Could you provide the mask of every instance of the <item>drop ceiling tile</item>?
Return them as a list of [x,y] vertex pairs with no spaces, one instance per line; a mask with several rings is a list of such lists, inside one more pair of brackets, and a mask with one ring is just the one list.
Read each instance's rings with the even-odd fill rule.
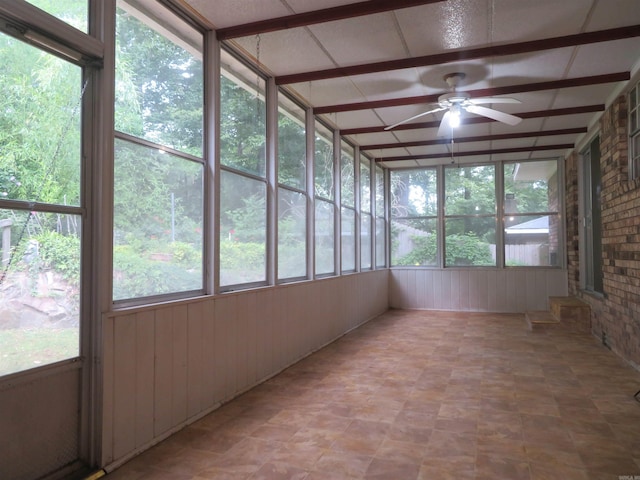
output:
[[361,91],[365,97],[371,101],[390,98],[408,97],[426,95],[434,92],[428,90],[422,83],[419,75],[419,71],[415,69],[405,69],[349,77],[357,89]]
[[396,29],[393,14],[388,12],[343,20],[313,25],[307,27],[323,46],[325,50],[339,66],[347,66],[403,58],[407,56],[400,35]]
[[640,23],[640,8],[637,0],[600,0],[596,2],[593,13],[590,18],[587,27],[588,31],[600,30],[624,26],[632,25]]
[[[640,38],[628,39],[582,46],[577,49],[577,53],[569,72],[569,77],[578,77],[594,75],[599,75],[618,72],[631,71],[638,59],[638,52],[640,52]],[[638,6],[640,11],[640,2]]]
[[395,12],[411,56],[419,56],[440,53],[447,50],[466,48],[471,46],[486,44],[488,40],[487,34],[488,14],[486,3],[473,0],[448,0],[448,1],[425,6],[400,10]]
[[373,110],[356,110],[356,111],[332,113],[333,114],[322,115],[330,121],[335,124],[338,128],[343,129],[356,128],[364,126],[382,126],[383,124]]
[[578,33],[580,32],[587,17],[592,4],[594,0],[539,0],[533,1],[511,0],[494,0],[494,15],[491,28],[491,41],[495,43],[507,43],[555,37]]
[[602,112],[596,112],[596,113],[573,115],[554,117],[549,117],[544,120],[544,128],[550,130],[566,128],[583,127],[588,127],[593,122],[593,118],[601,116]]
[[249,57],[257,62],[272,75],[277,76],[301,72],[310,70],[334,68],[335,64],[313,37],[303,27],[247,37],[238,38],[232,41],[234,45]]
[[486,87],[501,87],[513,85],[534,83],[562,79],[573,54],[573,48],[563,48],[516,55],[493,57],[490,69],[490,75],[487,79]]
[[335,78],[330,80],[308,82],[292,85],[291,88],[298,92],[299,96],[307,101],[309,105],[316,107],[323,106],[347,103],[362,102],[367,100],[362,95],[348,78]]
[[280,0],[265,0],[246,2],[235,0],[217,0],[213,2],[209,0],[183,0],[191,7],[205,17],[217,28],[222,28],[240,25],[256,21],[290,15],[291,13]]

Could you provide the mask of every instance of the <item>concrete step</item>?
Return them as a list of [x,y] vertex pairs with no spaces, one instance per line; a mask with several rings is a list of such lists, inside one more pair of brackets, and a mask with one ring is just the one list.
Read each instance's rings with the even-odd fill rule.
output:
[[575,331],[587,332],[591,332],[591,309],[589,304],[575,297],[549,297],[550,314],[559,321],[563,326]]
[[529,311],[525,313],[525,317],[527,324],[528,328],[532,331],[543,330],[547,327],[557,325],[560,323],[558,319],[553,316],[550,312],[546,311]]

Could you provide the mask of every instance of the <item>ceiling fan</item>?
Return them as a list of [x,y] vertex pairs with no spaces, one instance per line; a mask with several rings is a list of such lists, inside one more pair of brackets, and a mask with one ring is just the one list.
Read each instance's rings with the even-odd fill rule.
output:
[[481,104],[514,103],[521,103],[519,100],[507,97],[484,97],[472,98],[466,93],[457,91],[458,84],[466,77],[466,73],[456,72],[444,76],[444,80],[450,88],[450,93],[443,94],[438,99],[438,103],[433,105],[433,108],[389,126],[385,127],[385,132],[398,126],[409,122],[417,118],[436,112],[447,110],[442,119],[437,135],[441,137],[447,136],[451,133],[452,129],[457,127],[460,123],[462,112],[465,111],[474,114],[484,116],[509,125],[517,125],[522,119],[516,116],[509,114],[483,106]]

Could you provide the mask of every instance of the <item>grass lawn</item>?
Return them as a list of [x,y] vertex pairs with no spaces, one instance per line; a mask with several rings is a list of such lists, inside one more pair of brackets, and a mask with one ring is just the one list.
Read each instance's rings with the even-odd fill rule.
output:
[[0,330],[0,376],[74,357],[79,356],[79,332],[77,328],[66,328],[64,329],[14,329]]

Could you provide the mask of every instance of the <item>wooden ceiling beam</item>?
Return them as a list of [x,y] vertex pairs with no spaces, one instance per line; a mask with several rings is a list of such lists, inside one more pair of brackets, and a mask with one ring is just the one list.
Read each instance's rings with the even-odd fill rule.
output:
[[[461,157],[498,154],[517,153],[523,153],[537,151],[559,150],[574,149],[574,143],[566,143],[562,144],[539,146],[511,148],[484,150],[480,150],[464,152],[457,152],[453,155],[457,158]],[[375,158],[375,162],[388,162],[414,160],[425,160],[451,157],[451,152],[439,154],[412,155],[387,157],[381,157]]]
[[[487,135],[467,137],[455,137],[455,143],[462,143],[488,141],[517,139],[522,138],[531,138],[547,136],[569,135],[585,133],[589,130],[586,127],[573,128],[515,133]],[[360,151],[375,150],[427,146],[446,144],[450,144],[452,140],[445,138],[439,138],[440,139],[418,141],[365,145],[360,146]]]
[[216,30],[216,36],[219,41],[235,38],[255,35],[287,29],[368,15],[446,1],[447,0],[369,0],[340,6],[301,13],[234,26],[223,28]]
[[[590,105],[575,107],[527,112],[513,114],[523,119],[553,117],[566,115],[590,113],[601,112],[605,110],[605,104]],[[372,126],[365,127],[346,129],[341,130],[340,133],[345,136],[372,133],[381,133],[385,132],[385,126]],[[412,123],[400,125],[394,128],[393,131],[434,128],[439,128],[440,121],[432,121],[428,122]],[[463,125],[487,123],[496,121],[485,117],[463,118]]]
[[[512,94],[593,85],[630,80],[630,71],[601,75],[523,84],[463,91],[459,91],[474,97],[480,97]],[[429,95],[388,99],[383,100],[322,106],[313,108],[313,113],[317,115],[324,114],[399,106],[419,104],[427,104],[436,102],[442,93]]]
[[495,56],[504,56],[576,46],[636,37],[640,36],[640,25],[630,26],[544,39],[485,47],[474,48],[412,58],[387,61],[301,73],[278,76],[275,80],[278,85],[288,84],[373,73],[410,68],[430,66]]

